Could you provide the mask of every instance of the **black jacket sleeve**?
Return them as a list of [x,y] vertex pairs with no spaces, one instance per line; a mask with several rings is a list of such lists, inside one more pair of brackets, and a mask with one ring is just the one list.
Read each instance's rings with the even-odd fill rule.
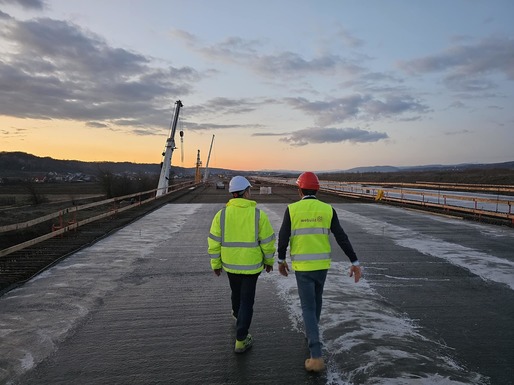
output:
[[289,242],[289,240],[291,233],[291,221],[288,207],[285,212],[282,224],[280,230],[279,230],[277,251],[279,260],[286,260],[286,253]]
[[331,209],[333,210],[333,215],[331,223],[331,227],[330,229],[334,236],[338,244],[345,253],[349,258],[352,263],[358,260],[358,259],[351,243],[347,235],[341,225],[337,216],[335,209]]

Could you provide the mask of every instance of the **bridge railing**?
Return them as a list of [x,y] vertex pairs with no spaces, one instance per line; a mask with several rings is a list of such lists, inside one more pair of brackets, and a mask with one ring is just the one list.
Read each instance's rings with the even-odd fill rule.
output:
[[[198,185],[193,181],[189,181],[178,184],[169,186],[167,193],[157,197],[157,189],[150,190],[103,200],[82,205],[69,207],[28,221],[8,225],[0,226],[0,234],[14,231],[23,230],[45,222],[58,220],[58,223],[53,223],[49,228],[49,232],[29,240],[6,248],[0,251],[0,257],[4,256],[31,246],[46,240],[63,234],[67,232],[74,231],[79,227],[107,217],[111,217],[119,213],[145,204],[153,201],[162,199],[172,193],[182,189]],[[79,213],[83,214],[83,218],[79,218]]]
[[[457,184],[451,184],[452,189],[448,188],[450,184],[443,185],[437,184],[421,183],[419,186],[415,184],[395,184],[394,187],[401,186],[401,188],[394,188],[392,184],[379,184],[347,183],[335,181],[322,181],[320,190],[331,193],[352,198],[391,202],[437,208],[447,211],[456,211],[481,216],[481,215],[509,220],[514,225],[514,195],[502,195],[498,193],[514,193],[514,186],[494,186],[478,185],[476,189],[471,185],[465,185],[463,189],[468,191],[447,191],[459,189]],[[284,178],[258,177],[258,180],[287,185],[295,185],[296,179],[292,178]],[[470,191],[484,191],[484,193],[475,193]],[[445,190],[439,190],[433,188],[445,188]],[[491,194],[494,190],[495,194]],[[425,189],[432,188],[432,190]]]

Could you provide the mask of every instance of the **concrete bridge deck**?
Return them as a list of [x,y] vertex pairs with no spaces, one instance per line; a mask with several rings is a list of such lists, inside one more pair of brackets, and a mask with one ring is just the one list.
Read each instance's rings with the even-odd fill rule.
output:
[[[255,346],[242,356],[233,353],[235,330],[231,316],[228,282],[225,274],[218,278],[210,270],[205,246],[211,218],[223,204],[192,203],[166,205],[93,245],[78,252],[24,285],[0,297],[0,384],[489,384],[513,384],[514,377],[514,230],[380,205],[335,203],[335,207],[364,267],[364,279],[357,285],[347,276],[348,260],[334,243],[334,264],[328,276],[321,324],[328,368],[322,375],[306,374],[302,364],[308,353],[304,340],[294,277],[282,278],[276,270],[259,278],[252,332]],[[277,233],[287,204],[282,203],[264,203],[258,205],[267,212]]]

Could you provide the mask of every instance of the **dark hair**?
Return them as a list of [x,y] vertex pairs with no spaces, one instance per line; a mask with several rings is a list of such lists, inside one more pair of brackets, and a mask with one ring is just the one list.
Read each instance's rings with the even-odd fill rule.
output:
[[316,194],[318,191],[319,190],[305,189],[301,189],[303,195],[307,196],[308,195],[316,195]]
[[240,191],[238,191],[232,192],[232,196],[235,198],[238,198],[243,197],[246,191],[249,190],[250,186],[245,189]]

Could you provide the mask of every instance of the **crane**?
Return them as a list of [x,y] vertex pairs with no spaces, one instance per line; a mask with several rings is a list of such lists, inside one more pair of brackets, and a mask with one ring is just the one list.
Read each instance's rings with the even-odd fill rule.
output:
[[201,180],[201,171],[200,167],[202,166],[202,163],[200,159],[200,150],[198,150],[197,155],[196,169],[195,176],[195,183],[199,183]]
[[207,181],[209,168],[209,164],[211,153],[212,148],[214,140],[215,135],[213,135],[212,138],[210,148],[208,155],[207,161],[204,173],[203,181],[204,183]]
[[171,124],[170,125],[170,132],[169,136],[166,141],[165,150],[162,154],[164,157],[161,168],[160,176],[158,184],[156,196],[159,197],[167,193],[169,181],[169,176],[171,168],[171,160],[173,152],[175,148],[175,134],[180,108],[184,106],[180,100],[179,100],[175,102],[176,106],[174,116]]

